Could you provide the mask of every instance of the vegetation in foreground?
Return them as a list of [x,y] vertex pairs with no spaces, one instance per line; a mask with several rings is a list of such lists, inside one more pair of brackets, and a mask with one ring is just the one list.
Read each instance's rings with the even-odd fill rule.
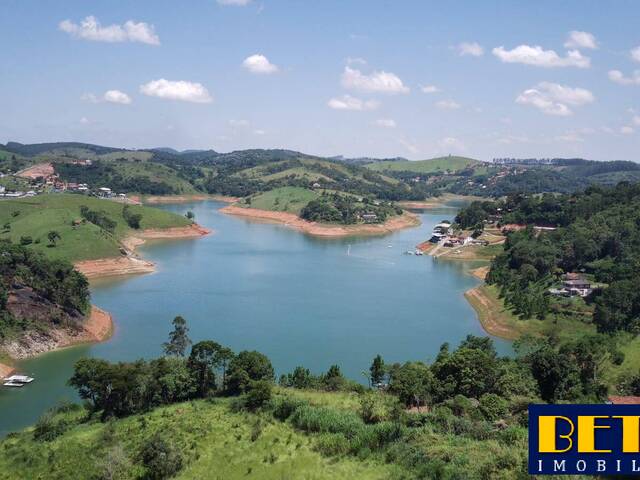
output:
[[185,226],[191,223],[190,219],[165,211],[145,206],[127,205],[113,201],[75,194],[48,194],[20,199],[0,201],[0,239],[8,240],[44,254],[50,258],[71,261],[76,261],[119,256],[121,252],[120,241],[128,235],[139,229]]
[[516,343],[516,358],[499,358],[490,339],[470,336],[453,350],[445,343],[431,365],[417,361],[388,365],[377,355],[369,368],[369,389],[345,378],[336,364],[319,376],[302,367],[280,377],[278,388],[274,384],[274,370],[268,358],[255,350],[236,353],[212,340],[191,344],[185,319],[176,317],[161,359],[114,363],[98,359],[80,359],[69,382],[85,401],[84,406],[64,404],[43,415],[33,428],[11,435],[0,443],[0,478],[176,478],[351,478],[417,479],[438,478],[526,478],[527,438],[527,404],[544,401],[598,402],[607,391],[597,375],[598,357],[593,344],[582,339],[560,345],[551,340],[529,338]]

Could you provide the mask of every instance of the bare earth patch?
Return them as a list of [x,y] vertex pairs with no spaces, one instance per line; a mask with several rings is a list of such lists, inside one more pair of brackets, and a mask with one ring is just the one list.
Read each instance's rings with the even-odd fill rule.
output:
[[176,227],[165,229],[146,229],[126,238],[121,243],[128,254],[118,257],[81,261],[74,264],[75,268],[90,279],[100,277],[151,273],[155,271],[155,263],[137,257],[134,252],[137,247],[144,244],[146,240],[161,239],[187,239],[198,238],[209,234],[213,231],[197,224],[193,224],[185,227]]
[[46,332],[31,331],[24,335],[20,339],[9,342],[3,345],[3,349],[11,358],[22,359],[31,357],[54,350],[83,343],[93,343],[105,341],[111,337],[113,330],[113,321],[110,313],[93,306],[90,315],[79,329],[59,327]]
[[219,211],[229,214],[246,217],[255,220],[283,224],[288,227],[298,230],[311,235],[325,237],[340,237],[356,235],[377,235],[386,234],[398,230],[419,225],[420,221],[417,215],[407,212],[399,216],[391,218],[382,224],[343,225],[332,225],[306,221],[292,213],[271,211],[249,208],[244,208],[233,205],[229,205]]
[[52,163],[41,163],[30,167],[18,172],[16,176],[33,179],[40,177],[45,177],[55,174],[54,168]]
[[13,367],[6,365],[0,363],[0,379],[2,379],[9,376],[16,371]]
[[192,194],[193,195],[178,195],[156,196],[148,196],[143,198],[141,202],[148,204],[172,204],[187,203],[195,201],[211,200],[215,200],[230,203],[238,202],[240,198],[217,195]]
[[465,297],[476,311],[482,326],[487,333],[504,339],[513,340],[518,338],[522,332],[508,323],[508,313],[505,312],[503,305],[487,295],[483,285],[464,292]]

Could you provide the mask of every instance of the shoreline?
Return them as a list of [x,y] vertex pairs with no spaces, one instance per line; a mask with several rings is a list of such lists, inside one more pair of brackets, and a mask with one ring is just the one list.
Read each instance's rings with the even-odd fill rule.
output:
[[156,270],[154,262],[137,257],[134,250],[148,240],[169,239],[190,239],[197,238],[211,234],[212,230],[195,223],[185,227],[173,227],[165,229],[148,229],[138,232],[123,239],[121,243],[126,250],[128,254],[118,257],[106,258],[76,262],[74,264],[75,269],[82,273],[89,279],[114,276],[152,273]]
[[421,201],[400,201],[395,203],[402,208],[413,209],[426,209],[447,207],[450,208],[457,208],[456,206],[448,205],[448,202],[455,201],[467,201],[482,200],[481,197],[470,196],[451,194],[446,193],[438,197],[432,197],[429,199]]
[[144,204],[173,204],[188,203],[196,201],[213,200],[228,203],[234,203],[240,200],[240,198],[228,196],[211,194],[187,194],[183,195],[170,195],[162,196],[158,195],[142,196],[136,196],[137,200]]
[[[3,350],[11,360],[16,362],[43,354],[82,344],[91,344],[104,342],[111,338],[115,329],[112,315],[92,304],[91,312],[79,331],[73,333],[68,330],[58,329],[52,329],[46,339],[42,337],[36,338],[34,333],[27,334],[26,338],[34,343],[28,346],[24,342],[25,338],[20,342],[14,342],[8,345],[4,346]],[[10,375],[18,370],[18,365],[8,365],[0,363],[0,379]]]
[[306,221],[291,212],[280,212],[240,207],[233,205],[229,205],[220,209],[222,213],[233,215],[270,223],[282,224],[288,227],[311,235],[328,238],[336,238],[360,235],[384,235],[402,229],[420,225],[420,221],[417,215],[407,212],[397,217],[393,217],[382,224],[340,225],[332,225]]

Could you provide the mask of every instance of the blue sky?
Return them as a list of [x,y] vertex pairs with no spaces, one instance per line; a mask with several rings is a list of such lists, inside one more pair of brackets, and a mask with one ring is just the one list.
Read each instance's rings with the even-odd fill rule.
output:
[[640,159],[640,47],[640,3],[631,1],[602,2],[590,1],[488,1],[476,2],[372,1],[191,0],[186,3],[166,0],[106,1],[70,0],[60,1],[2,0],[0,7],[0,142],[78,141],[134,148],[168,146],[180,149],[211,148],[220,151],[248,148],[289,148],[320,155],[399,156],[417,159],[452,153],[484,159],[506,156],[580,156],[597,159]]

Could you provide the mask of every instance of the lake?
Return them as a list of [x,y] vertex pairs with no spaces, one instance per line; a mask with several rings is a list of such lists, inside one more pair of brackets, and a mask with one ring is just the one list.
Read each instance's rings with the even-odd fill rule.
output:
[[[237,351],[256,349],[269,356],[279,376],[301,364],[318,374],[337,363],[348,377],[365,382],[361,372],[367,371],[374,356],[380,353],[387,363],[411,360],[432,361],[444,341],[456,346],[467,334],[486,335],[462,293],[479,282],[467,273],[469,263],[402,254],[429,237],[433,226],[444,218],[452,219],[457,211],[453,207],[420,212],[422,226],[384,236],[342,239],[321,239],[308,236],[280,225],[259,223],[219,213],[220,202],[208,201],[160,207],[178,213],[193,211],[199,224],[214,229],[214,234],[197,240],[155,241],[140,248],[138,253],[158,264],[155,274],[95,281],[92,285],[93,303],[113,314],[117,326],[113,338],[103,344],[70,348],[23,362],[19,370],[37,378],[34,383],[21,389],[0,388],[0,437],[34,423],[45,410],[63,399],[77,400],[73,391],[65,384],[77,359],[89,355],[120,361],[160,355],[175,315],[186,317],[192,340],[212,339]],[[499,353],[510,353],[509,343],[495,338]]]

